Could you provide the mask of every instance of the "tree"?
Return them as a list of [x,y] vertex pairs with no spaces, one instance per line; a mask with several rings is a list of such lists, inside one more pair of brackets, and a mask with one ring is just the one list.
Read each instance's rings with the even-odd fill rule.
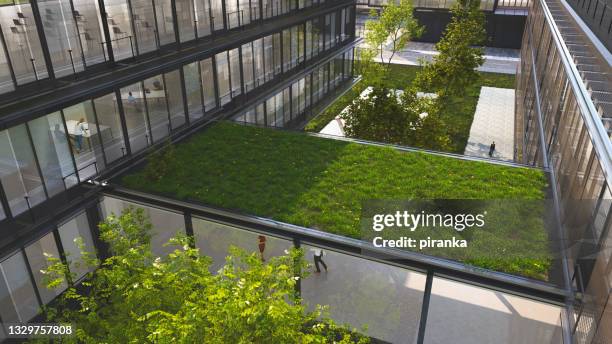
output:
[[[413,8],[410,0],[400,0],[399,4],[391,0],[388,5],[384,7],[378,18],[366,22],[366,30],[365,39],[370,48],[374,50],[380,57],[381,61],[385,66],[387,74],[389,72],[392,60],[396,53],[405,47],[410,40],[418,37],[423,33],[424,29],[413,16]],[[383,52],[387,50],[386,44],[389,44],[391,53],[387,61],[385,60]],[[373,9],[370,14],[371,17],[377,17],[376,13]]]
[[[76,336],[67,338],[67,342],[82,343],[125,343],[130,342],[173,343],[323,343],[335,341],[342,343],[365,343],[368,339],[335,323],[324,316],[324,307],[309,313],[294,292],[295,281],[304,276],[306,265],[302,251],[293,249],[285,256],[273,258],[264,264],[257,254],[231,248],[224,267],[215,275],[209,272],[210,258],[201,255],[193,245],[193,238],[182,236],[173,239],[168,243],[179,247],[167,256],[155,257],[151,252],[149,231],[151,227],[142,210],[127,209],[120,217],[111,216],[100,224],[101,240],[106,243],[112,256],[99,262],[88,252],[84,263],[99,266],[82,284],[87,290],[86,293],[70,287],[59,299],[58,304],[45,310],[49,322],[70,323],[75,324]],[[56,259],[46,273],[49,286],[56,286],[64,281],[68,268]]]
[[415,80],[415,84],[420,90],[435,91],[444,97],[451,95],[462,96],[466,88],[478,80],[479,76],[476,70],[484,61],[483,55],[484,51],[482,47],[477,47],[485,41],[486,37],[484,26],[485,19],[484,14],[479,8],[480,0],[459,0],[451,10],[452,18],[445,30],[442,38],[436,45],[436,50],[440,53],[429,63],[424,63],[423,70],[419,72]]
[[356,99],[341,116],[345,122],[344,129],[346,136],[357,138],[394,144],[439,150],[448,150],[450,146],[450,139],[448,135],[446,126],[441,118],[437,99],[425,97],[418,97],[416,90],[409,88],[399,97],[397,91],[382,87],[373,87],[367,95]]

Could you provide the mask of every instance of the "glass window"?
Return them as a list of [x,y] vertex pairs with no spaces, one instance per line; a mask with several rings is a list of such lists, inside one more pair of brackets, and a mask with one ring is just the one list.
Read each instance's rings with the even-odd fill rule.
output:
[[284,121],[284,112],[283,91],[280,92],[275,95],[276,110],[275,108],[276,117],[274,122],[274,126],[278,127],[282,127],[284,125],[282,125]]
[[237,48],[229,51],[230,72],[231,80],[232,98],[237,96],[241,94],[242,86],[240,63],[239,49]]
[[0,263],[0,316],[3,322],[12,322],[23,323],[27,322],[37,314],[39,307],[33,284],[30,278],[25,260],[22,253],[18,252]]
[[229,67],[227,57],[227,51],[219,53],[215,56],[216,65],[220,104],[223,105],[227,103],[231,100],[230,88],[230,84]]
[[202,75],[202,85],[204,100],[205,111],[210,111],[216,107],[216,99],[214,83],[214,73],[213,69],[212,58],[209,58],[200,62]]
[[99,134],[103,144],[107,163],[112,162],[124,156],[126,152],[125,144],[117,100],[114,92],[105,96],[100,97],[93,100],[98,122]]
[[70,271],[74,278],[74,282],[76,282],[82,278],[86,273],[94,270],[94,267],[90,267],[85,264],[81,250],[77,244],[77,238],[81,238],[86,252],[95,253],[95,248],[93,241],[90,226],[85,212],[83,212],[62,225],[58,226],[58,230],[62,245]]
[[263,102],[256,107],[256,124],[261,125],[265,125],[265,103]]
[[[273,56],[274,76],[282,73],[281,47],[281,33],[276,33],[272,35],[273,39]],[[266,58],[268,58],[267,55]]]
[[67,288],[66,282],[56,288],[52,289],[47,288],[45,281],[45,275],[41,272],[49,267],[47,256],[55,258],[60,258],[60,257],[52,231],[34,243],[26,247],[25,251],[35,282],[37,288],[42,301],[45,304],[49,302],[57,296]]
[[258,252],[263,260],[276,256],[284,255],[285,250],[289,249],[293,246],[291,241],[253,232],[246,231],[214,222],[194,217],[192,218],[195,241],[196,245],[200,250],[201,254],[211,257],[213,261],[210,268],[210,272],[216,272],[225,265],[225,258],[228,254],[228,250],[230,245],[236,246],[250,252]]
[[156,32],[157,34],[157,38],[159,41],[159,45],[164,45],[176,42],[175,41],[174,24],[171,5],[171,0],[154,0],[155,6],[155,12],[157,24]]
[[163,139],[169,135],[170,129],[168,106],[166,98],[166,90],[163,75],[158,75],[151,78],[144,80],[144,95],[147,103],[147,107],[150,128],[153,140],[153,142],[157,142]]
[[131,0],[131,6],[133,13],[132,17],[133,19],[134,30],[136,34],[135,38],[138,54],[142,54],[151,51],[156,50],[158,46],[156,34],[156,20],[154,15],[154,11],[151,0]]
[[274,75],[276,67],[275,63],[279,61],[275,60],[276,55],[274,43],[274,39],[272,35],[264,37],[263,50],[264,48],[264,58],[265,66],[264,64],[265,72],[265,81],[268,81],[272,79]]
[[[66,125],[72,145],[78,173],[80,180],[84,180],[96,174],[105,167],[104,162],[103,152],[100,141],[101,135],[98,131],[92,102],[89,100],[62,110],[66,121]],[[104,133],[103,135],[108,135],[108,133]]]
[[38,204],[46,199],[45,191],[40,177],[27,131],[26,127],[22,124],[0,132],[0,178],[13,215],[17,215],[27,210],[31,206]]
[[108,18],[108,24],[111,38],[113,53],[116,61],[132,57],[135,55],[135,41],[132,26],[132,22],[130,19],[130,11],[128,8],[127,0],[105,0],[104,2]]
[[3,37],[2,38],[0,34],[0,94],[12,91],[16,88],[15,87],[14,82],[12,77],[9,63],[8,58],[5,53],[5,45]]
[[303,58],[303,39],[298,32],[302,32],[303,26],[295,26],[291,28],[291,46],[292,66],[295,67],[299,63],[301,58]]
[[167,99],[170,116],[170,120],[172,129],[178,128],[185,124],[185,113],[184,109],[182,88],[179,69],[168,73],[164,74],[164,83],[166,86]]
[[69,75],[84,69],[81,49],[78,40],[77,30],[71,8],[70,2],[65,0],[38,0],[38,4],[49,51],[53,65],[55,76],[58,77]]
[[89,66],[106,61],[107,59],[107,45],[102,43],[105,42],[102,26],[100,14],[98,7],[98,1],[88,0],[73,1],[74,15],[81,43],[81,47],[86,65]]
[[27,124],[31,134],[34,147],[49,196],[53,196],[78,183],[70,148],[61,116],[60,112],[56,112],[31,121]]
[[183,66],[183,71],[185,82],[186,95],[188,111],[188,114],[191,119],[197,119],[202,118],[203,114],[202,94],[198,61]]
[[238,6],[238,0],[227,0],[225,1],[226,9],[226,13],[228,29],[231,29],[240,26],[240,12]]
[[[263,43],[264,39],[261,38],[254,41],[253,44],[254,66],[254,74],[256,79],[255,83],[255,87],[257,87],[265,82],[264,59]],[[271,57],[271,52],[270,55]]]
[[28,0],[20,1],[19,5],[0,6],[0,24],[3,28],[4,39],[16,78],[17,84],[20,85],[42,79],[47,78],[48,76],[39,38],[31,7]]
[[242,55],[243,73],[244,81],[245,94],[254,88],[254,81],[253,56],[252,43],[248,43],[241,46]]
[[[305,251],[305,257],[309,262],[311,275],[301,281],[301,295],[305,304],[312,308],[316,305],[329,305],[330,316],[338,323],[347,323],[358,329],[367,324],[367,335],[391,343],[415,343],[418,332],[423,295],[425,289],[426,275],[422,273],[408,270],[309,245],[302,245]],[[457,342],[449,338],[449,343]],[[431,323],[428,317],[427,324]],[[444,340],[437,343],[446,343]]]
[[140,151],[147,147],[150,143],[151,138],[146,111],[145,98],[141,83],[137,82],[120,90],[121,97],[125,116],[125,120],[127,128],[131,151],[133,153]]
[[310,59],[313,55],[312,46],[312,39],[313,41],[312,34],[313,29],[312,26],[312,21],[307,21],[305,25],[305,58],[306,60]]
[[282,31],[283,44],[283,48],[282,52],[283,56],[283,69],[284,71],[288,71],[292,66],[291,61],[292,63],[291,48],[291,31],[288,29]]
[[176,0],[177,16],[178,16],[177,20],[179,29],[179,38],[181,42],[184,42],[192,40],[196,38],[195,32],[196,18],[194,10],[194,4],[193,0]]
[[275,96],[272,96],[266,100],[266,125],[269,126],[274,126],[275,120],[276,105],[275,104]]
[[[196,17],[196,23],[197,33],[198,37],[204,37],[210,35],[212,28],[212,24],[211,15],[218,15],[218,12],[211,12],[210,0],[195,0],[194,2]],[[220,23],[218,19],[214,22],[216,26]],[[214,29],[222,29],[222,16],[221,19],[221,27]],[[216,3],[213,5],[218,6],[218,4]]]
[[213,26],[213,30],[215,31],[224,29],[223,8],[223,0],[210,0],[212,16]]
[[183,214],[181,214],[170,211],[108,197],[104,197],[102,204],[102,213],[104,217],[114,214],[119,216],[123,210],[129,207],[144,209],[145,214],[149,219],[152,226],[151,237],[151,248],[154,255],[160,256],[164,256],[175,250],[177,246],[163,246],[171,239],[180,233],[185,234],[185,220]]
[[290,87],[288,87],[283,90],[282,94],[283,104],[283,111],[284,113],[283,118],[283,122],[279,123],[279,126],[282,127],[290,121],[292,117],[291,116],[291,94]]

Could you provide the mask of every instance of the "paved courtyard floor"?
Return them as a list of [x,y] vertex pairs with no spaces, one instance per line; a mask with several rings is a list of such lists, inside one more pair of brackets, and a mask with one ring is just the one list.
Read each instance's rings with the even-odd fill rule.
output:
[[469,137],[464,154],[469,156],[488,157],[489,148],[492,142],[495,141],[496,147],[493,158],[510,161],[513,160],[514,144],[514,97],[515,91],[512,89],[507,89],[482,86],[476,110],[470,131]]

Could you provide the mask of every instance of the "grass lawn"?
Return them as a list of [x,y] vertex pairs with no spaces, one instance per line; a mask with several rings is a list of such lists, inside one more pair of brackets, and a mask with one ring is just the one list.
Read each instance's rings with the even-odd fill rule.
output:
[[[142,170],[123,177],[121,182],[127,187],[187,200],[196,200],[204,203],[355,238],[361,238],[360,220],[363,201],[375,199],[390,200],[413,199],[543,199],[547,182],[542,172],[534,169],[515,168],[443,157],[422,153],[401,152],[391,148],[370,146],[308,136],[304,134],[252,127],[222,122],[178,145],[165,175],[155,181],[147,180]],[[515,226],[500,224],[493,229],[451,233],[471,239],[469,248],[456,251],[438,250],[426,252],[501,271],[545,279],[550,263],[547,237],[539,218],[533,226]],[[516,218],[517,214],[503,207],[496,207],[487,211],[501,213],[505,219]]]
[[[486,86],[504,88],[514,88],[515,79],[514,75],[480,72],[481,77],[479,82],[469,87],[464,97],[451,99],[447,108],[453,111],[445,113],[445,120],[452,130],[451,134],[452,146],[450,152],[463,154],[467,142],[481,87]],[[309,122],[306,127],[306,131],[318,132],[356,98],[367,86],[363,82],[359,82],[351,90],[337,100],[321,114]],[[388,87],[396,89],[403,89],[412,82],[415,77],[417,72],[421,67],[417,66],[401,65],[392,65],[391,77]]]

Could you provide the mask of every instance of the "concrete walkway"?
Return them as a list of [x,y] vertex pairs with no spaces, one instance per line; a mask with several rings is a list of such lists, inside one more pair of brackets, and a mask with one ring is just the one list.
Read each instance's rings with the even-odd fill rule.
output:
[[[479,71],[509,74],[515,74],[520,61],[520,50],[516,49],[506,49],[485,47],[484,55],[485,61],[483,65],[478,68]],[[392,62],[396,64],[413,65],[419,65],[419,59],[429,61],[438,53],[435,49],[435,43],[415,42],[409,42],[406,48],[396,54],[393,58]],[[357,32],[360,37],[364,37],[363,31],[365,27],[365,22],[372,19],[366,14],[357,14]],[[386,51],[383,56],[387,61],[390,56],[390,51]],[[360,45],[364,46],[365,42]]]
[[[487,48],[486,47],[484,56],[485,60],[482,66],[476,69],[483,72],[489,72],[507,74],[515,74],[520,61],[520,51],[515,49]],[[419,65],[421,60],[431,61],[438,53],[435,49],[433,43],[409,42],[406,48],[395,54],[392,60],[393,64],[414,65]],[[388,51],[384,51],[383,56],[387,62],[391,53]],[[377,60],[380,62],[380,56]]]
[[514,98],[515,90],[509,89],[487,87],[482,86],[468,141],[464,154],[469,156],[488,157],[489,148],[491,143],[495,140],[496,148],[492,158],[511,161],[513,160],[514,145]]

